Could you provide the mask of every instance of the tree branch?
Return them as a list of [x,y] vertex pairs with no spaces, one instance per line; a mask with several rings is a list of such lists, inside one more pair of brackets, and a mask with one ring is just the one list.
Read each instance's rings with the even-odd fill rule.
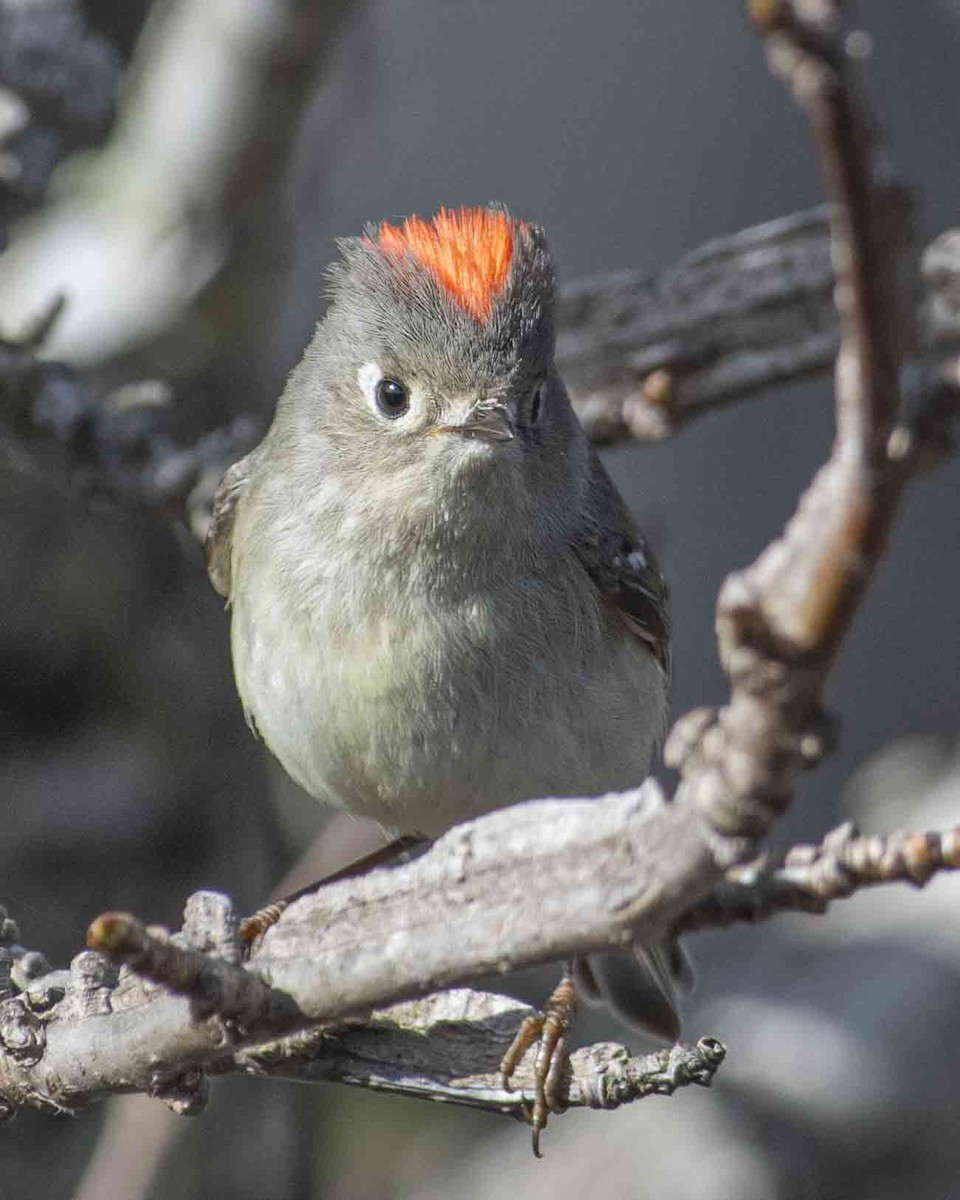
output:
[[[246,970],[230,960],[239,952],[236,918],[226,897],[200,892],[188,902],[183,931],[173,938],[157,929],[148,932],[134,920],[97,919],[90,939],[126,965],[118,972],[90,950],[76,957],[68,971],[48,972],[0,1002],[0,1089],[8,1118],[19,1104],[68,1111],[110,1094],[141,1090],[164,1100],[176,1111],[191,1115],[207,1101],[203,1073],[274,1073],[307,1080],[340,1081],[520,1115],[533,1096],[532,1063],[523,1064],[509,1093],[499,1083],[499,1064],[518,1024],[532,1009],[506,997],[471,991],[454,991],[319,1025],[304,1014],[318,999],[306,993],[270,991],[253,961]],[[565,1106],[612,1108],[650,1094],[666,1094],[687,1083],[708,1083],[725,1055],[721,1044],[710,1038],[636,1059],[620,1046],[605,1042],[576,1052],[561,1087]]]
[[[509,1092],[502,1087],[499,1064],[519,1025],[534,1010],[506,997],[474,991],[452,990],[374,1013],[369,1022],[343,1032],[300,1035],[236,1054],[230,1069],[281,1076],[307,1082],[340,1082],[386,1092],[459,1104],[516,1116],[521,1120],[532,1101],[535,1087],[532,1062],[528,1059],[517,1073]],[[668,1095],[686,1084],[709,1086],[726,1053],[721,1043],[706,1037],[693,1045],[679,1045],[636,1058],[617,1043],[598,1043],[572,1052],[563,1086],[563,1102],[566,1108],[584,1107],[612,1109],[650,1095]]]
[[824,913],[833,900],[846,898],[865,888],[902,881],[920,889],[939,873],[960,869],[960,826],[947,831],[919,833],[900,831],[885,835],[860,836],[849,821],[830,832],[819,845],[795,845],[778,864],[764,858],[731,870],[722,884],[682,916],[675,929],[676,934],[746,922],[755,923],[784,912]]
[[[439,905],[435,881],[463,875],[463,844],[450,834],[419,862],[344,881],[298,901],[298,932],[291,937],[286,914],[273,935],[280,947],[261,946],[246,967],[240,967],[236,917],[227,898],[207,892],[190,897],[181,934],[145,929],[130,917],[106,931],[104,917],[91,926],[91,941],[123,964],[119,972],[90,950],[76,957],[69,971],[50,971],[43,958],[14,944],[0,959],[14,964],[17,991],[8,983],[0,1003],[0,1087],[9,1117],[21,1105],[73,1110],[106,1095],[140,1090],[162,1099],[177,1112],[193,1114],[206,1104],[205,1073],[270,1073],[308,1081],[340,1082],[520,1115],[533,1096],[532,1060],[527,1057],[516,1077],[516,1092],[499,1086],[499,1062],[529,1007],[503,996],[457,989],[371,1011],[376,995],[430,989],[430,977],[412,983],[423,947],[462,936],[476,925],[475,914]],[[870,886],[905,881],[921,887],[938,873],[960,869],[960,831],[859,837],[848,824],[830,833],[819,846],[797,846],[777,865],[761,861],[730,870],[722,884],[678,921],[675,933],[764,919],[784,911],[823,912],[829,902]],[[706,1038],[634,1060],[623,1047],[602,1043],[575,1052],[561,1092],[567,1107],[610,1107],[688,1083],[707,1083],[723,1060],[723,1046]],[[610,920],[608,908],[627,901],[618,876],[611,896],[594,879],[591,895],[569,901],[565,890],[549,897],[558,923],[577,913],[582,925],[598,927]],[[536,853],[536,829],[547,801],[494,815],[510,827],[517,858]],[[549,925],[531,925],[527,953],[510,966],[554,956]],[[325,940],[298,945],[321,903],[331,924]],[[315,970],[286,970],[282,993],[275,984],[282,967],[306,956]],[[561,833],[554,854],[576,858],[583,849]],[[530,908],[545,898],[534,891],[543,861],[519,885],[532,893]],[[494,864],[483,859],[476,870],[498,889]],[[582,818],[602,800],[574,802]],[[520,811],[530,818],[523,833],[512,818]],[[20,935],[8,919],[3,934],[9,942]],[[488,848],[506,830],[488,829]],[[372,930],[377,909],[386,907],[384,919]],[[602,944],[598,932],[589,938],[590,949]],[[596,848],[585,848],[596,871]],[[629,880],[629,859],[619,865]]]
[[[761,837],[789,802],[793,778],[808,756],[822,753],[822,692],[826,675],[880,557],[908,471],[887,454],[898,402],[898,349],[903,342],[893,297],[904,243],[889,235],[891,189],[877,187],[867,131],[874,128],[853,88],[838,5],[820,0],[756,1],[750,9],[765,40],[772,69],[786,80],[812,125],[830,199],[831,239],[841,340],[835,380],[836,438],[830,460],[814,479],[786,530],[751,566],[727,578],[717,604],[719,654],[732,683],[731,702],[716,715],[699,713],[672,734],[665,756],[683,775],[675,802],[690,801],[724,839]],[[727,852],[736,858],[733,840]]]

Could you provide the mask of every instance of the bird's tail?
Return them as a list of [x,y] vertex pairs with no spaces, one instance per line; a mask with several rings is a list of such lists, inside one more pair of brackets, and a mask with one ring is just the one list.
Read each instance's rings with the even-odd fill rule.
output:
[[691,990],[693,983],[693,970],[688,956],[681,943],[676,940],[653,948],[636,945],[629,951],[605,953],[577,962],[577,982],[584,997],[602,1003],[623,1023],[659,1040],[672,1043],[680,1037],[679,998]]

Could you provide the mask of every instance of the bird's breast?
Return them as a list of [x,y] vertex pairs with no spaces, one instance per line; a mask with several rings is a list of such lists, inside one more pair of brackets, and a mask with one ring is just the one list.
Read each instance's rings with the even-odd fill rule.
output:
[[253,587],[242,582],[233,599],[232,644],[238,687],[246,710],[260,734],[294,779],[318,798],[400,829],[433,834],[461,820],[510,802],[542,795],[591,794],[641,781],[663,722],[665,684],[646,649],[624,634],[573,557],[549,563],[549,570],[516,571],[478,587],[437,589],[352,571],[348,578],[318,577],[310,587],[297,587],[269,564],[260,564]]

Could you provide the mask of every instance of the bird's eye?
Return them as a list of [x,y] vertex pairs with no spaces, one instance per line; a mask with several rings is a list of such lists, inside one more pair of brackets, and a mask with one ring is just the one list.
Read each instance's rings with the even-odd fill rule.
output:
[[532,395],[530,405],[529,416],[530,424],[533,425],[537,423],[542,409],[543,395],[545,384],[541,381],[535,388]]
[[396,419],[403,416],[408,410],[410,405],[409,395],[405,386],[397,380],[389,378],[383,378],[376,384],[375,395],[376,403],[379,410],[384,416],[390,419]]

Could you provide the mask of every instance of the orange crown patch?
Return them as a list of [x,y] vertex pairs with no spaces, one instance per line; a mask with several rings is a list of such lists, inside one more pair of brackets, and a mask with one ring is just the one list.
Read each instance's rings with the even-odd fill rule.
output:
[[512,260],[514,223],[505,213],[488,209],[462,207],[455,210],[441,209],[430,222],[412,215],[398,227],[385,222],[380,225],[378,237],[380,248],[389,255],[399,257],[409,252],[460,307],[480,322],[489,319],[494,299],[503,286]]

